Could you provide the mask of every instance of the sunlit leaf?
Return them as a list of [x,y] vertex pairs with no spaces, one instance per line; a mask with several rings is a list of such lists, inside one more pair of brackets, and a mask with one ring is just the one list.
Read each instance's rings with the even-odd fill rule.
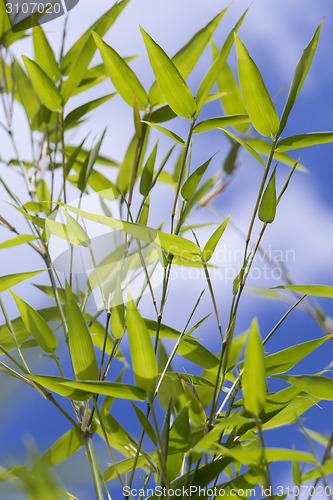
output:
[[177,68],[161,47],[141,28],[140,28],[155,77],[161,91],[169,105],[177,115],[186,118],[191,118],[194,114],[196,110],[196,103],[189,88]]
[[190,403],[189,408],[189,415],[191,419],[194,423],[199,425],[206,423],[206,415],[204,409],[201,404],[197,397],[187,384],[181,378],[181,382],[187,399]]
[[36,271],[19,273],[12,274],[4,276],[0,276],[0,293],[27,279],[29,279],[39,274],[45,270],[40,270]]
[[148,196],[152,186],[153,177],[154,173],[154,168],[155,164],[158,145],[158,142],[157,142],[145,165],[141,176],[140,187],[140,193],[144,196]]
[[1,243],[0,244],[0,250],[13,247],[16,246],[36,240],[37,237],[33,235],[26,234],[22,234]]
[[54,53],[50,44],[41,26],[38,25],[33,27],[33,38],[35,57],[35,61],[46,73],[51,78],[56,81],[60,78],[60,70],[55,57]]
[[154,350],[145,322],[139,313],[132,299],[128,301],[127,309],[126,321],[130,344],[133,369],[136,383],[137,386],[149,393],[154,389],[156,377],[158,372],[156,359]]
[[187,199],[187,201],[192,197],[196,190],[200,182],[210,163],[213,157],[211,157],[211,158],[193,172],[184,183],[181,190],[181,194],[186,201]]
[[277,200],[276,195],[276,180],[275,182],[276,174],[276,166],[266,187],[264,192],[260,203],[258,215],[260,220],[266,223],[270,223],[274,221],[276,213]]
[[211,118],[198,123],[194,128],[193,133],[198,133],[228,126],[236,125],[245,123],[249,123],[250,120],[247,114],[241,115],[229,115],[215,118]]
[[297,135],[288,137],[279,141],[277,145],[277,151],[280,152],[306,147],[323,144],[329,143],[333,142],[333,132],[316,132],[314,133],[310,133]]
[[222,223],[209,239],[206,244],[202,252],[202,259],[206,262],[208,262],[211,258],[219,241],[221,238],[229,222],[231,216],[228,216]]
[[185,143],[183,139],[173,132],[165,128],[158,125],[154,124],[150,122],[142,121],[143,122],[161,132],[166,135],[172,139],[176,142],[183,146],[185,146]]
[[38,96],[43,104],[49,109],[53,111],[61,112],[63,103],[63,99],[59,91],[52,80],[50,78],[40,66],[32,60],[25,56],[22,56],[25,65],[27,70],[33,86]]
[[146,109],[148,105],[148,97],[146,92],[139,81],[134,72],[119,54],[111,47],[104,42],[97,34],[93,32],[93,36],[96,44],[100,51],[106,68],[108,72],[112,82],[119,94],[124,99],[126,103],[133,107],[134,103],[133,95],[135,95],[140,109]]
[[143,413],[141,409],[137,407],[133,402],[132,405],[134,409],[138,419],[142,427],[145,431],[148,436],[154,444],[156,447],[157,445],[157,437],[152,425],[145,414]]
[[250,56],[244,45],[235,33],[237,53],[238,67],[238,74],[243,97],[248,114],[255,129],[263,136],[272,137],[277,133],[279,126],[279,120],[273,103],[269,95],[261,75],[256,65]]
[[99,377],[99,370],[94,348],[88,327],[80,309],[77,303],[76,298],[67,282],[66,283],[66,312],[68,323],[68,334],[69,346],[74,373],[77,380],[97,380]]
[[328,297],[333,298],[333,286],[325,285],[286,285],[282,286],[274,287],[274,289],[287,289],[297,293],[301,293],[311,295],[317,296]]
[[57,346],[57,340],[53,332],[47,323],[40,314],[13,292],[10,292],[14,299],[18,308],[24,324],[29,334],[33,336],[38,344],[44,351],[48,353],[52,353],[56,350]]
[[323,400],[333,400],[333,379],[326,377],[314,375],[279,375],[277,377],[282,379],[295,386],[296,388]]
[[264,405],[266,397],[266,386],[265,367],[264,350],[258,327],[257,320],[254,319],[251,326],[246,351],[245,357],[244,372],[242,380],[243,393],[245,406],[248,411],[258,416]]
[[260,155],[258,153],[250,144],[234,134],[229,131],[225,129],[222,129],[224,132],[235,140],[249,152],[260,163],[265,167],[266,167],[266,165],[264,161]]
[[317,47],[322,26],[323,20],[316,30],[313,36],[308,45],[304,50],[302,55],[297,65],[283,112],[281,117],[279,130],[278,135],[280,135],[286,126],[289,115],[300,91],[306,78],[314,57]]

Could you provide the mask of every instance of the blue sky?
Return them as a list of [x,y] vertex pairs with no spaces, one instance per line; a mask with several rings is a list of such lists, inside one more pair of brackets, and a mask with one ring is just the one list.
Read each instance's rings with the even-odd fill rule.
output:
[[[239,34],[261,71],[271,95],[275,96],[285,87],[285,91],[277,104],[277,110],[281,112],[297,61],[321,19],[325,20],[317,53],[308,77],[290,117],[285,135],[333,129],[333,68],[331,55],[333,43],[333,6],[330,0],[255,0]],[[277,218],[262,243],[267,250],[286,252],[293,251],[295,256],[288,265],[296,283],[332,283],[333,273],[333,199],[332,195],[333,177],[332,160],[333,144],[302,150],[302,162],[309,170],[309,174],[296,173],[289,189],[279,208]],[[166,2],[154,0],[133,0],[104,39],[123,55],[141,54],[132,65],[147,90],[153,80],[139,29],[140,23],[170,56],[226,5],[216,0],[170,0]],[[0,430],[1,458],[9,462],[25,454],[24,436],[32,434],[43,452],[67,427],[66,421],[54,417],[53,409],[29,392],[21,393],[15,381],[7,381],[0,390],[4,406],[4,424]],[[132,110],[117,96],[91,117],[72,141],[77,142],[90,131],[90,142],[108,126],[103,152],[120,160],[128,141],[127,125],[132,122]],[[247,155],[228,189],[213,206],[224,215],[232,214],[232,222],[244,232],[248,224],[261,174],[260,168]],[[246,294],[242,300],[237,334],[247,329],[254,315],[258,316],[262,335],[268,332],[289,307],[287,303],[268,301]],[[193,280],[186,270],[172,287],[164,321],[174,326],[180,325],[188,314],[203,284],[200,279]],[[305,313],[297,310],[267,347],[267,351],[273,352],[295,343],[321,336],[321,331]],[[210,166],[209,173],[219,170],[226,146],[220,131],[197,136],[194,144],[192,169],[198,166],[215,152],[220,151]],[[70,16],[68,44],[72,43],[110,4],[109,0],[99,0],[91,8],[91,0],[81,0]],[[328,343],[295,369],[295,373],[321,371],[332,361],[333,345]],[[220,47],[236,21],[248,5],[247,1],[235,0],[213,37]],[[331,430],[332,406],[324,403],[307,413],[307,426],[328,434]],[[267,433],[267,444],[305,448],[304,440],[295,427]],[[231,282],[217,278],[213,282],[220,306],[223,326],[227,320]],[[156,221],[168,216],[173,194],[164,186],[155,204]],[[210,64],[210,53],[208,49],[188,81],[194,93]],[[198,334],[211,349],[218,343],[214,317],[207,321]],[[59,49],[63,19],[43,26],[55,49]],[[238,235],[229,227],[220,250],[231,248],[235,253],[244,246]],[[18,251],[7,253],[0,263],[0,273],[17,272]],[[38,308],[47,305],[39,295],[32,295],[23,285],[16,291]],[[19,111],[15,124],[22,153],[29,150]],[[15,45],[16,56],[32,54],[31,39],[27,39]],[[291,468],[288,463],[276,469],[276,481],[288,483]],[[87,94],[92,98],[112,91],[112,84],[108,81]],[[75,457],[79,461],[78,476],[90,478],[83,453]],[[252,280],[251,286],[274,286],[281,283],[274,280]],[[216,215],[205,209],[200,216],[200,221],[218,222]],[[19,195],[23,191],[16,175],[5,173]],[[178,133],[185,136],[187,124],[181,121],[169,126]],[[207,116],[218,116],[222,112],[216,101],[208,107]],[[67,465],[59,467],[59,476],[70,483]],[[333,316],[332,303],[327,300],[321,302],[327,314]],[[20,270],[24,270],[32,264],[38,268],[38,261],[20,261]],[[280,165],[278,176],[279,184],[288,173],[288,168]],[[76,484],[76,492],[81,500],[93,498],[93,494],[81,492]],[[152,313],[145,298],[142,302],[142,312],[147,315]],[[198,232],[200,241],[205,242],[211,229]],[[210,310],[209,295],[202,300],[202,310]],[[12,153],[5,143],[1,155],[8,158]],[[226,266],[237,268],[239,262],[233,258]],[[15,316],[15,308],[6,294],[5,299]],[[178,368],[191,370],[191,366],[181,361]],[[235,67],[234,48],[229,61]],[[163,138],[161,145],[167,149],[168,143]],[[117,414],[122,417],[121,407],[116,407]],[[259,261],[256,265],[262,271],[263,264]],[[80,96],[73,106],[83,102]],[[1,210],[8,210],[0,200]],[[14,396],[20,398],[19,403],[14,403]],[[38,361],[38,367],[43,368],[42,361]],[[296,150],[295,159],[301,153]]]

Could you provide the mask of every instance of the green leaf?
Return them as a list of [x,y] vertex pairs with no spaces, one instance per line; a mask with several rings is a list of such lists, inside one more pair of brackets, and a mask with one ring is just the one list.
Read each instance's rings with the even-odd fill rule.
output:
[[104,42],[100,36],[93,32],[93,36],[96,44],[99,49],[106,68],[113,84],[116,89],[125,102],[132,107],[134,106],[134,101],[133,97],[135,94],[139,108],[145,110],[148,105],[148,97],[146,92],[133,71],[120,55],[112,48]]
[[299,293],[317,296],[333,298],[333,286],[323,285],[287,285],[283,286],[279,286],[272,289],[286,289]]
[[72,231],[82,246],[89,247],[91,244],[90,238],[86,232],[78,222],[69,214],[65,211],[63,211],[63,212]]
[[258,464],[263,457],[265,457],[267,461],[287,461],[300,460],[312,463],[316,461],[315,457],[306,452],[294,450],[277,448],[267,448],[263,449],[259,447],[254,448],[239,446],[229,449],[224,446],[219,445],[218,448],[226,454],[243,463],[249,466]]
[[161,47],[140,27],[143,38],[154,74],[161,91],[172,110],[178,115],[185,118],[191,118],[194,114],[196,110],[196,103],[189,88],[177,68]]
[[[220,97],[223,109],[226,115],[231,115],[238,114],[243,115],[247,113],[245,105],[237,82],[233,72],[227,62],[225,62],[217,78],[217,89],[224,94]],[[244,133],[248,128],[248,124],[235,124],[235,127],[239,132]],[[213,41],[211,43],[212,51],[214,59],[218,56],[219,51]]]
[[202,258],[204,262],[208,262],[211,258],[219,241],[223,234],[229,222],[231,216],[228,216],[208,240],[202,252]]
[[140,185],[140,192],[144,197],[148,196],[152,186],[154,172],[154,168],[155,164],[158,145],[158,140],[144,167],[141,178]]
[[236,33],[240,27],[245,17],[247,10],[246,10],[229,34],[221,50],[208,71],[200,85],[196,97],[197,107],[197,111],[196,116],[198,116],[209,95],[209,94],[221,71],[227,59],[231,49],[234,42],[234,33]]
[[181,356],[200,366],[205,369],[213,369],[218,366],[219,362],[218,358],[206,348],[196,340],[191,338],[186,338],[181,341],[176,352]]
[[313,36],[308,45],[304,50],[302,55],[296,67],[293,79],[285,105],[281,118],[280,122],[280,126],[278,136],[282,133],[287,123],[288,118],[291,111],[305,80],[312,63],[317,47],[322,26],[323,20],[316,30]]
[[157,439],[156,434],[152,425],[145,414],[141,411],[141,409],[137,407],[133,402],[132,405],[134,409],[138,419],[142,427],[145,431],[148,436],[154,444],[156,447],[157,445]]
[[198,398],[186,383],[181,379],[182,386],[185,393],[186,399],[190,402],[189,409],[189,415],[194,424],[200,425],[204,425],[207,419],[205,411]]
[[84,446],[84,441],[81,434],[80,430],[76,428],[72,428],[64,434],[56,441],[52,444],[50,448],[41,456],[40,460],[45,467],[52,467],[60,463],[66,459],[77,451]]
[[[197,62],[227,10],[227,8],[219,13],[216,17],[200,30],[172,57],[172,61],[184,79],[185,81],[190,73],[191,73]],[[162,105],[165,101],[156,81],[155,81],[152,86],[149,93],[150,102],[154,105]]]
[[317,467],[305,473],[302,477],[302,482],[306,482],[315,479],[320,478],[325,474],[326,476],[333,473],[333,459],[331,458],[324,463]]
[[86,401],[90,396],[90,394],[99,394],[123,399],[138,400],[146,400],[146,393],[137,387],[123,383],[102,381],[83,381],[74,381],[64,378],[40,375],[29,375],[29,378],[45,387],[49,390],[67,398],[79,401]]
[[[73,69],[79,57],[83,57],[84,53],[82,51],[89,38],[91,41],[91,32],[94,31],[98,33],[102,37],[104,36],[113,24],[119,15],[129,2],[129,0],[125,0],[118,2],[102,15],[97,21],[92,24],[63,57],[62,62],[62,70],[65,75],[69,75]],[[92,58],[87,63],[88,66]],[[95,44],[92,45],[96,48]]]
[[181,194],[186,201],[188,201],[192,197],[196,190],[200,182],[210,163],[213,157],[213,156],[208,160],[191,174],[188,178],[183,185],[181,190]]
[[11,290],[11,295],[12,295],[18,308],[24,324],[29,334],[33,336],[38,344],[45,352],[50,353],[54,353],[57,347],[57,340],[53,332],[47,323],[40,314],[13,292]]
[[145,322],[139,313],[133,301],[133,300],[128,299],[126,321],[130,345],[133,369],[136,383],[136,385],[144,390],[148,393],[154,390],[156,377],[158,372],[156,359],[154,350]]
[[47,214],[49,214],[51,210],[51,195],[49,190],[48,185],[44,179],[41,179],[38,183],[36,193],[39,202],[43,204],[43,211]]
[[155,243],[171,253],[182,256],[182,257],[197,261],[199,260],[200,250],[198,246],[191,241],[176,235],[168,234],[149,227],[127,222],[97,214],[95,214],[78,209],[69,205],[63,205],[66,209],[75,213],[89,220],[103,224],[116,229],[122,230],[143,241],[150,243]]
[[225,129],[222,129],[223,131],[224,132],[235,140],[249,152],[260,163],[265,167],[266,167],[265,161],[262,158],[255,149],[251,146],[249,142],[244,141],[244,140]]
[[72,111],[66,116],[65,123],[65,128],[69,127],[73,124],[77,122],[84,116],[91,111],[95,109],[109,100],[117,94],[115,93],[111,93],[99,98],[95,99],[80,106]]
[[85,161],[81,169],[78,181],[78,186],[81,191],[84,191],[88,182],[91,173],[94,165],[99,154],[100,149],[104,138],[105,137],[106,129],[105,129],[100,139],[89,153],[87,156]]
[[[247,140],[247,144],[256,150],[262,153],[269,158],[271,151],[271,143],[261,138],[250,138]],[[284,153],[280,153],[276,151],[274,153],[274,159],[291,167],[293,167],[295,163],[295,159],[289,155]],[[296,168],[307,173],[308,171],[302,164],[298,163]]]
[[32,84],[30,80],[18,62],[14,59],[13,65],[13,69],[16,85],[20,99],[23,105],[29,120],[32,121],[36,114],[40,108],[40,104],[39,102]]
[[4,276],[0,276],[0,293],[27,279],[29,279],[39,274],[45,270],[39,270],[37,271],[29,272],[17,273]]
[[62,111],[63,99],[59,91],[52,80],[50,78],[40,66],[32,60],[25,56],[22,56],[24,63],[30,78],[33,86],[38,96],[43,104],[49,109],[53,111],[60,112]]
[[277,200],[276,195],[276,166],[273,172],[264,192],[260,203],[258,215],[260,220],[266,223],[270,223],[274,221],[276,213]]
[[72,244],[81,245],[81,242],[73,231],[71,226],[61,223],[54,221],[50,218],[46,220],[45,228],[46,232],[46,236],[48,240],[52,234]]
[[237,35],[235,34],[237,52],[238,70],[238,74],[241,88],[245,105],[253,126],[261,135],[273,138],[279,129],[279,120],[273,103],[268,93],[261,75],[256,65],[250,56],[244,45]]
[[172,139],[176,142],[183,146],[185,146],[185,143],[183,139],[173,132],[165,128],[147,121],[142,120],[142,123],[145,123],[151,127],[155,128],[156,129],[166,135]]
[[[120,461],[116,463],[116,468],[113,464],[105,470],[104,475],[104,480],[109,481],[116,477],[120,474],[121,475],[130,472],[133,468],[134,464],[136,464],[137,468],[145,470],[149,463],[150,463],[145,455],[139,455],[138,460],[134,458],[130,458]],[[157,452],[149,454],[152,459],[157,458]],[[118,470],[118,474],[117,473]]]
[[49,77],[56,81],[59,79],[61,74],[53,51],[41,26],[38,25],[33,27],[33,40],[35,56],[35,61],[45,72]]
[[33,241],[37,239],[37,237],[32,235],[26,234],[22,234],[1,243],[0,246],[0,250],[3,249],[9,248]]
[[314,133],[310,133],[297,135],[288,137],[279,141],[276,149],[278,152],[282,152],[295,149],[317,145],[329,143],[333,142],[333,132],[316,132]]
[[265,358],[266,373],[269,375],[280,373],[283,373],[288,371],[299,362],[325,342],[326,340],[331,339],[333,335],[329,335],[324,337],[299,344],[293,346],[278,352],[270,355]]
[[333,379],[326,377],[314,375],[298,375],[294,376],[290,375],[280,375],[276,377],[284,380],[296,387],[298,389],[316,397],[323,400],[333,400]]
[[263,408],[266,397],[266,386],[265,367],[264,350],[258,327],[257,321],[255,318],[251,325],[248,342],[247,344],[245,357],[244,372],[242,380],[243,393],[245,406],[248,411],[258,416]]
[[231,115],[214,118],[208,119],[198,123],[194,128],[193,133],[198,133],[215,129],[239,124],[247,123],[251,122],[247,114],[241,115]]
[[66,312],[68,323],[68,338],[71,357],[74,373],[77,380],[98,380],[99,376],[99,370],[94,348],[88,327],[80,309],[77,303],[76,298],[69,285],[66,280]]
[[86,73],[89,65],[96,51],[96,45],[91,33],[92,31],[96,32],[99,36],[103,37],[115,21],[126,5],[128,4],[129,0],[124,0],[118,3],[117,3],[95,22],[74,45],[65,56],[62,62],[65,74],[69,75],[68,79],[65,82],[62,88],[64,100],[67,101],[75,92]]

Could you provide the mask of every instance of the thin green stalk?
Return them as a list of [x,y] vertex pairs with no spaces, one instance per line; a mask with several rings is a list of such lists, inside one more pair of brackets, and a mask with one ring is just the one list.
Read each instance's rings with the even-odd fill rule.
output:
[[97,499],[98,500],[104,500],[104,496],[103,493],[101,480],[96,458],[93,445],[92,436],[88,433],[84,438],[87,456],[89,461],[90,466],[94,483]]
[[187,156],[190,146],[192,138],[194,126],[195,126],[195,120],[193,119],[192,118],[190,128],[187,139],[184,152],[184,155],[181,167],[177,184],[175,196],[173,206],[171,217],[171,233],[175,232],[174,231],[174,222],[176,211],[179,193],[180,193],[181,185],[184,173],[187,157]]
[[[332,433],[329,440],[324,453],[323,458],[320,465],[323,466],[330,457],[332,452],[333,442],[333,433]],[[317,478],[314,482],[310,491],[314,491],[312,490],[315,489],[320,479],[324,479],[323,478],[321,474],[321,478]],[[307,500],[311,500],[313,497],[310,492]],[[329,496],[331,500],[332,498],[332,494]]]
[[273,486],[272,481],[269,464],[265,456],[265,443],[263,434],[262,429],[262,425],[260,420],[256,415],[256,423],[258,431],[258,434],[262,450],[263,450],[264,460],[266,472],[266,489],[267,489],[272,493],[268,495],[267,494],[266,498],[271,499],[273,498]]
[[158,443],[160,447],[160,451],[159,451],[157,446],[157,452],[159,457],[161,472],[161,474],[163,478],[165,487],[169,489],[167,474],[166,460],[164,455],[163,452],[163,446],[160,433],[157,419],[154,407],[154,398],[149,399],[149,407],[150,407],[153,418],[155,428],[157,437]]
[[31,373],[26,362],[24,358],[19,345],[10,319],[4,306],[1,296],[0,297],[0,306],[4,316],[6,324],[11,335],[14,341],[17,351],[25,369],[24,371],[27,373]]
[[214,309],[219,331],[221,336],[222,342],[224,341],[221,324],[218,312],[216,300],[214,292],[209,273],[208,268],[206,262],[202,261],[206,278],[210,293],[213,304]]

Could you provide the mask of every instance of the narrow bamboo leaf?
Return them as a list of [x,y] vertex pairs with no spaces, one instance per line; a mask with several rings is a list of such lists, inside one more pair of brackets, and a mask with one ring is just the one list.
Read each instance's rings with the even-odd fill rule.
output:
[[133,402],[132,405],[134,409],[138,419],[142,427],[145,431],[148,436],[154,444],[156,447],[157,445],[157,439],[156,434],[152,425],[145,414],[141,411],[141,409],[137,407]]
[[[119,164],[115,161],[109,158],[99,154],[96,159],[96,163],[105,166],[115,167],[119,167]],[[80,162],[84,162],[84,161],[89,153],[90,152],[86,150],[82,147],[80,151],[78,152],[77,159]],[[77,148],[77,146],[66,145],[66,157],[68,154],[68,156],[72,154]]]
[[211,258],[219,241],[223,234],[229,222],[231,216],[228,216],[208,240],[202,252],[202,258],[204,262],[208,262]]
[[53,111],[61,112],[63,103],[63,100],[61,95],[54,83],[41,67],[36,63],[27,57],[26,56],[22,56],[25,65],[33,86],[38,96],[43,104],[49,109]]
[[7,275],[5,276],[0,276],[0,293],[27,279],[31,278],[39,274],[45,270],[37,270],[39,271],[27,272],[19,273]]
[[[228,8],[226,8],[219,13],[216,17],[194,35],[177,53],[173,56],[172,61],[184,79],[185,80],[189,76],[216,29]],[[156,81],[155,81],[152,86],[149,93],[150,102],[154,105],[162,105],[165,101]]]
[[[226,61],[217,78],[217,87],[220,93],[224,92],[220,99],[223,109],[226,115],[242,114],[246,114],[246,108],[241,93],[238,83],[230,67]],[[248,124],[235,124],[235,127],[239,132],[244,133],[248,128]],[[214,59],[218,56],[219,50],[213,41],[211,41],[212,54]]]
[[66,116],[65,123],[65,128],[69,127],[74,123],[79,121],[80,119],[91,111],[95,109],[109,100],[117,94],[115,93],[111,93],[99,98],[93,100],[80,106],[72,111]]
[[258,416],[262,409],[263,409],[266,397],[266,386],[265,367],[264,350],[258,328],[257,320],[255,318],[252,323],[247,344],[245,357],[244,372],[242,380],[243,393],[245,406],[248,411]]
[[[69,75],[73,69],[79,57],[83,57],[85,52],[82,52],[88,39],[91,39],[91,32],[93,31],[97,32],[99,36],[103,37],[114,23],[122,11],[128,4],[130,0],[124,0],[119,2],[118,2],[102,15],[97,21],[93,23],[69,50],[64,56],[62,60],[62,69],[65,76]],[[87,62],[87,68],[91,61],[92,57]]]
[[143,196],[147,197],[151,189],[153,180],[154,172],[154,168],[155,164],[158,145],[158,140],[144,167],[141,178],[140,185],[140,192]]
[[181,194],[186,201],[187,201],[192,197],[196,190],[200,182],[210,163],[213,157],[212,157],[208,160],[191,174],[188,178],[183,185],[181,190]]
[[51,220],[52,219],[46,219],[45,229],[46,231],[46,236],[48,240],[52,234],[54,235],[70,243],[70,244],[81,245],[81,243],[72,229],[71,226]]
[[279,141],[277,145],[277,152],[283,152],[295,149],[317,145],[329,143],[333,142],[333,132],[317,132],[313,133],[310,133],[292,136],[286,138]]
[[116,339],[122,339],[125,329],[125,309],[122,292],[120,280],[118,278],[116,285],[112,302],[111,316],[110,325],[112,335]]
[[288,118],[294,104],[306,78],[314,57],[317,47],[323,22],[322,21],[316,30],[312,38],[307,46],[304,50],[302,55],[296,67],[293,79],[285,105],[281,118],[280,122],[280,126],[278,136],[282,133],[287,123]]
[[147,121],[142,120],[142,122],[156,129],[166,135],[172,139],[176,142],[183,146],[185,146],[185,143],[183,139],[173,132],[165,128]]
[[105,129],[100,139],[89,153],[86,158],[86,160],[82,166],[79,177],[78,184],[79,189],[82,191],[85,189],[87,184],[94,165],[99,154],[100,149],[104,138],[105,137],[106,129]]
[[250,56],[244,45],[235,33],[237,53],[239,79],[245,105],[249,116],[254,127],[261,135],[273,138],[279,129],[279,120],[273,103],[269,95],[261,75],[256,65]]
[[198,123],[194,128],[193,133],[198,133],[219,128],[240,124],[247,123],[251,122],[247,114],[241,115],[231,115],[215,118],[208,119]]
[[[254,487],[262,480],[262,473],[258,467],[256,467],[252,470],[247,471],[243,474],[237,476],[237,477],[226,483],[217,487],[217,489],[222,488],[223,494],[215,497],[215,500],[222,500],[222,498],[232,498],[235,492],[241,491],[244,492],[245,496],[242,495],[242,499],[248,498],[249,494],[251,497],[251,491],[254,491]],[[277,500],[277,497],[272,497],[271,500]],[[283,495],[279,499],[284,500]]]
[[333,473],[333,460],[332,458],[328,460],[325,463],[320,465],[320,467],[317,467],[305,473],[302,477],[302,481],[305,482],[316,479],[322,477],[323,473],[327,476],[328,475]]
[[[271,151],[271,143],[261,138],[250,138],[247,140],[247,144],[263,154],[268,157]],[[274,155],[274,159],[291,167],[293,167],[295,163],[295,159],[291,156],[285,153],[282,153],[275,151]],[[298,163],[296,168],[307,173],[308,171],[302,164]]]
[[260,220],[266,223],[270,223],[274,221],[276,213],[277,200],[276,197],[276,181],[275,183],[276,175],[276,166],[273,172],[264,192],[260,203],[258,215]]
[[64,212],[65,216],[69,225],[72,229],[73,233],[79,241],[82,246],[89,247],[91,243],[89,236],[79,223],[69,214],[65,211]]
[[35,61],[45,72],[49,77],[56,81],[60,78],[60,71],[53,51],[41,26],[38,25],[33,28],[33,40],[35,56]]
[[127,309],[126,322],[130,345],[132,361],[136,385],[148,393],[154,389],[156,377],[158,372],[156,359],[154,350],[145,322],[139,313],[133,301],[129,298]]
[[295,485],[299,487],[301,485],[302,481],[302,474],[300,466],[298,460],[294,460],[292,464],[292,474]]
[[63,63],[66,68],[66,73],[70,75],[65,82],[62,89],[64,100],[67,101],[75,92],[81,82],[96,51],[97,47],[91,33],[92,31],[96,32],[102,38],[112,25],[127,4],[129,0],[124,0],[123,2],[117,3],[97,21],[85,33],[72,48],[64,58]]
[[[151,122],[156,123],[160,123],[168,121],[178,116],[177,115],[172,109],[171,109],[169,105],[165,105],[165,106],[159,108],[155,110],[151,113],[150,118]],[[157,86],[158,92],[160,92],[158,87]]]
[[37,187],[36,194],[39,201],[39,202],[43,204],[43,211],[45,211],[45,213],[49,214],[51,210],[51,195],[49,190],[48,185],[44,179],[41,179],[38,184]]
[[200,250],[198,246],[191,241],[176,235],[168,234],[158,230],[149,227],[127,222],[97,214],[95,214],[78,209],[69,205],[63,205],[66,209],[75,213],[89,220],[103,224],[113,228],[122,230],[143,241],[150,243],[155,243],[159,245],[164,249],[174,254],[179,255],[190,260],[199,261]]
[[168,451],[170,455],[181,452],[186,452],[190,447],[190,432],[189,413],[188,408],[189,407],[185,406],[178,415],[174,421],[171,427],[169,434],[169,442]]
[[143,38],[154,74],[161,91],[169,105],[177,115],[186,118],[191,118],[194,114],[196,110],[196,103],[189,88],[177,68],[161,47],[140,27]]
[[38,344],[45,352],[50,353],[54,353],[57,348],[57,340],[53,332],[47,323],[40,314],[13,292],[11,290],[11,295],[12,295],[18,308],[24,324],[29,334],[33,336]]
[[99,370],[94,348],[88,327],[80,309],[77,303],[76,298],[67,282],[66,283],[66,312],[68,323],[68,334],[69,346],[74,373],[77,380],[98,380],[99,376]]
[[9,248],[33,241],[37,239],[37,237],[32,235],[26,234],[22,234],[1,243],[0,246],[0,250],[4,249]]
[[329,335],[324,337],[299,344],[293,346],[278,352],[270,355],[265,358],[266,373],[269,375],[280,373],[283,373],[288,371],[299,362],[325,342],[326,340],[331,339],[333,335]]
[[333,379],[326,377],[314,375],[281,375],[276,377],[284,380],[291,384],[300,390],[308,393],[322,400],[333,400]]
[[221,50],[208,71],[200,85],[196,96],[197,108],[196,116],[198,116],[209,95],[212,88],[217,79],[219,74],[225,63],[227,59],[231,49],[234,42],[234,33],[236,33],[240,27],[245,17],[247,10],[246,10],[229,34]]
[[219,363],[219,359],[205,347],[196,340],[191,338],[187,338],[182,340],[178,346],[177,353],[181,356],[200,366],[205,369],[213,369],[217,367]]
[[79,401],[84,401],[88,399],[91,394],[100,394],[122,399],[139,400],[145,400],[146,394],[140,389],[134,386],[122,383],[102,381],[83,381],[74,381],[64,378],[40,375],[29,375],[29,378],[45,387],[51,391],[71,399]]
[[100,36],[93,32],[93,36],[96,44],[100,51],[103,60],[112,82],[119,94],[127,104],[133,107],[134,103],[133,99],[133,95],[135,95],[138,103],[139,108],[145,110],[148,105],[148,97],[146,92],[139,81],[134,72],[119,54],[111,47],[104,42]]
[[204,409],[201,404],[197,397],[187,384],[181,378],[181,382],[187,399],[190,403],[189,408],[189,415],[191,419],[195,424],[200,425],[204,425],[207,418]]
[[[145,455],[139,455],[138,461],[134,458],[130,458],[120,461],[116,463],[116,468],[113,464],[105,470],[104,477],[104,481],[109,481],[115,478],[120,474],[121,475],[130,472],[133,468],[134,463],[136,463],[137,468],[140,469],[146,470],[149,463],[150,463]],[[153,453],[150,453],[151,458],[155,459],[157,456],[157,452]],[[118,470],[118,475],[117,473]]]
[[79,430],[75,428],[72,428],[64,434],[56,441],[52,444],[50,448],[41,456],[40,460],[44,465],[46,467],[52,467],[60,463],[66,459],[77,451],[84,446],[84,441]]
[[224,132],[235,140],[241,145],[251,154],[256,158],[258,162],[262,164],[265,168],[266,166],[266,165],[264,161],[257,151],[247,142],[225,129],[222,129],[223,131]]
[[285,461],[302,460],[313,464],[317,460],[309,453],[295,450],[276,448],[265,448],[265,450],[259,447],[255,448],[246,448],[242,446],[237,446],[231,449],[225,447],[220,445],[218,448],[228,455],[249,466],[257,464],[263,455],[269,462],[274,461]]
[[274,289],[286,289],[299,293],[317,296],[333,298],[333,286],[325,285],[284,285],[286,286],[282,286],[274,287]]
[[17,89],[22,103],[26,112],[28,119],[32,121],[39,109],[40,105],[33,86],[30,80],[18,62],[14,58],[13,66],[14,76],[16,84]]

